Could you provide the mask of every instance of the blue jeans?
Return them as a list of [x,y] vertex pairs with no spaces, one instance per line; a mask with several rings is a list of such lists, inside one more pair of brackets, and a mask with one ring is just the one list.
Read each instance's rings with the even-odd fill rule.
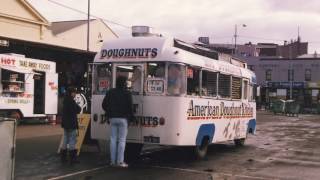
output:
[[128,126],[127,119],[125,118],[112,118],[110,119],[111,127],[110,148],[111,164],[116,164],[123,163],[124,161],[124,154],[126,142],[126,138],[128,130]]
[[64,138],[63,142],[62,149],[67,149],[67,145],[69,145],[69,150],[74,150],[76,145],[77,131],[76,129],[64,129]]

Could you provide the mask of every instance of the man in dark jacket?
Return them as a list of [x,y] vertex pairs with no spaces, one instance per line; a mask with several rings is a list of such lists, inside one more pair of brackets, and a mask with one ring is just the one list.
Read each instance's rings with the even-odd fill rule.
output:
[[128,124],[128,120],[133,117],[132,104],[132,96],[130,92],[126,88],[126,77],[119,76],[116,81],[116,88],[111,89],[107,92],[102,104],[103,109],[105,110],[107,119],[109,119],[111,124],[110,150],[111,161],[110,166],[129,167],[124,161],[124,156],[126,140]]
[[62,162],[66,162],[67,158],[67,145],[69,145],[70,164],[77,162],[77,151],[75,146],[76,144],[77,133],[78,127],[77,114],[80,113],[81,109],[75,101],[74,98],[76,94],[76,89],[72,88],[69,88],[63,102],[63,108],[62,121],[61,125],[64,130],[64,137],[63,144],[61,150],[61,160]]

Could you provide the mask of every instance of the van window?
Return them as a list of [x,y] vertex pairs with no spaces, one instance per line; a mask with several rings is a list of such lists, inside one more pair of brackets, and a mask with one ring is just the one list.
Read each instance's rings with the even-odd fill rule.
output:
[[215,72],[211,72],[209,71],[203,70],[202,73],[202,84],[201,95],[204,96],[216,96],[217,92],[217,74],[219,74]]
[[236,77],[232,77],[232,99],[241,99],[241,91],[242,93],[241,89],[242,85],[241,87],[241,78]]
[[248,81],[247,80],[243,80],[243,99],[248,99]]
[[167,85],[167,89],[168,95],[180,95],[185,94],[186,90],[185,83],[185,79],[186,75],[185,71],[185,66],[181,64],[172,63],[168,65],[168,74]]
[[188,67],[187,70],[187,93],[188,95],[199,96],[200,94],[200,69],[198,68],[192,67]]
[[118,65],[116,68],[116,77],[122,76],[126,78],[127,80],[127,89],[131,91],[133,95],[141,94],[142,93],[143,81],[143,70],[142,65]]
[[94,64],[93,67],[93,79],[92,77],[93,85],[92,90],[93,94],[100,95],[104,95],[108,89],[110,89],[112,86],[112,67],[111,63],[106,63],[108,64]]
[[165,91],[164,92],[165,86],[165,63],[163,62],[152,62],[148,63],[147,64],[147,68],[146,81],[145,92],[149,95],[163,95]]
[[165,63],[163,62],[154,62],[150,63],[147,63],[147,76],[148,78],[152,77],[157,78],[164,78],[165,76]]
[[218,80],[219,78],[218,85],[218,95],[222,98],[230,98],[230,88],[231,90],[230,86],[231,76],[229,75],[219,74]]

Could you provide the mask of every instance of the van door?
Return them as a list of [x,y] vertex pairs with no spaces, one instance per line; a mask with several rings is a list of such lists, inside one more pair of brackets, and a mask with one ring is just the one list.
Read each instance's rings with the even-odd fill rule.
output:
[[34,114],[44,114],[45,112],[45,77],[46,79],[45,74],[44,72],[38,72],[33,76],[34,82]]
[[45,76],[46,81],[45,90],[45,114],[57,114],[58,102],[58,74],[56,73],[46,73],[46,78]]
[[141,125],[138,118],[143,116],[143,81],[144,69],[143,64],[115,64],[114,69],[115,67],[113,78],[114,76],[113,87],[116,87],[116,77],[121,76],[123,76],[127,78],[127,88],[131,91],[133,100],[133,108],[135,119],[133,122],[129,123],[129,128],[128,132],[127,139],[130,142],[142,142],[141,133]]

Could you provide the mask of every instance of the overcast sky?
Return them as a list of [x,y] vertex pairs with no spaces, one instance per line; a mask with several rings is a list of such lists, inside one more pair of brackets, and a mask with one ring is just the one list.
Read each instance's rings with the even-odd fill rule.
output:
[[[315,50],[320,53],[320,0],[91,0],[91,14],[109,20],[116,22],[129,27],[133,25],[147,25],[153,27],[153,31],[168,36],[173,36],[186,41],[192,42],[196,41],[198,36],[209,36],[211,43],[234,43],[233,39],[235,23],[238,25],[238,37],[237,41],[242,44],[250,41],[254,43],[261,42],[269,42],[281,44],[286,40],[297,39],[298,31],[298,27],[300,27],[300,34],[302,41],[309,42],[309,53],[313,53]],[[85,19],[86,15],[71,10],[57,5],[49,1],[55,1],[79,10],[87,12],[87,0],[27,0],[32,4],[50,21]],[[114,31],[121,36],[129,36],[131,32],[129,28],[116,25],[110,22],[107,22]],[[242,27],[241,24],[246,24],[246,27]]]

